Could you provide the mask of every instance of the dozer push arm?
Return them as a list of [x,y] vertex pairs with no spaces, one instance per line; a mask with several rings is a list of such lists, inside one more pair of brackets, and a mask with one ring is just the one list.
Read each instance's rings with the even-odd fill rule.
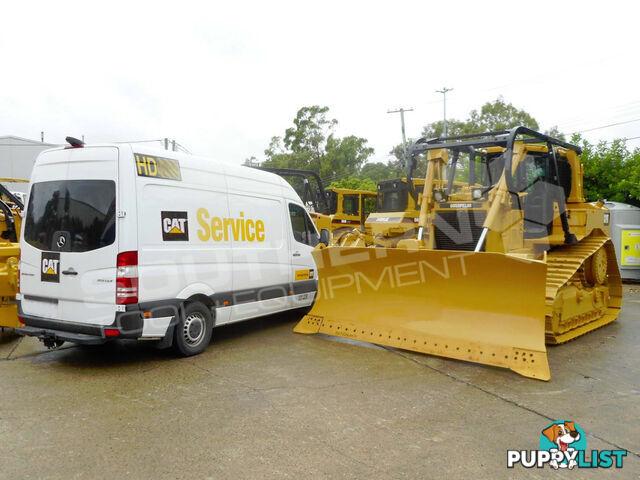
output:
[[425,227],[429,232],[430,228],[430,210],[432,209],[434,200],[433,196],[433,192],[436,174],[442,179],[442,169],[448,160],[448,154],[446,150],[442,149],[430,150],[427,155],[428,164],[423,193],[420,208],[420,212],[418,224],[418,234],[417,239],[420,243],[423,238]]

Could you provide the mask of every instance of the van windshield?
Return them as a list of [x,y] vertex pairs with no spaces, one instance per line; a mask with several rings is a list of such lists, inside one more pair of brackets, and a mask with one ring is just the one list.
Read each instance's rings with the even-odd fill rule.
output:
[[115,182],[108,180],[63,180],[36,183],[32,186],[27,211],[24,234],[25,240],[31,245],[41,250],[84,252],[101,248],[113,244],[115,240]]

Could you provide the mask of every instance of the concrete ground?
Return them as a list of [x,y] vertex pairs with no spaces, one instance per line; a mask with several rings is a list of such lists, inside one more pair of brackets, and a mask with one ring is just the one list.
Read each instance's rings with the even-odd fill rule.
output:
[[[565,474],[575,479],[615,474],[617,478],[640,478],[640,286],[626,286],[623,313],[617,322],[567,344],[548,348],[552,379],[549,383],[523,378],[510,371],[319,336],[307,336],[291,333],[296,317],[282,316],[216,329],[211,347],[201,356],[183,359],[144,343],[119,342],[99,347],[64,346],[61,350],[48,352],[35,339],[0,334],[0,479],[35,478],[139,478],[290,479],[557,478]],[[541,430],[554,419],[574,420],[587,433],[588,449],[628,449],[622,471],[576,469],[569,474],[543,469],[506,468],[506,449],[537,449]]]

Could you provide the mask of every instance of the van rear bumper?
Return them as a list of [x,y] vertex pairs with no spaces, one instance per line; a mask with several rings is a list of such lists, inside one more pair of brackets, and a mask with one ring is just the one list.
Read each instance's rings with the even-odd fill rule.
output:
[[[98,325],[64,321],[30,315],[23,312],[19,302],[18,314],[20,321],[26,326],[15,329],[19,333],[29,336],[35,336],[41,339],[46,338],[55,338],[66,341],[84,344],[100,344],[112,339],[138,339],[142,333],[142,319],[136,311],[128,315],[125,313],[119,316],[114,316],[114,322],[110,325]],[[114,336],[105,336],[105,330],[118,330],[118,334]]]
[[26,326],[15,329],[17,332],[23,335],[36,337],[43,341],[51,340],[52,341],[66,341],[78,344],[93,345],[102,344],[106,342],[107,338],[102,336],[82,334],[83,333],[74,333],[65,331]]

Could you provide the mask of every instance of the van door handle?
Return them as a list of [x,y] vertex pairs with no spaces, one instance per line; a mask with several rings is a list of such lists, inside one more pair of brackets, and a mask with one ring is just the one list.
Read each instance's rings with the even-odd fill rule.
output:
[[301,255],[301,253],[299,252],[294,252],[293,255],[295,257],[300,257]]
[[64,271],[62,271],[63,276],[64,275],[74,275],[74,276],[78,274],[79,273],[72,268],[69,269]]

